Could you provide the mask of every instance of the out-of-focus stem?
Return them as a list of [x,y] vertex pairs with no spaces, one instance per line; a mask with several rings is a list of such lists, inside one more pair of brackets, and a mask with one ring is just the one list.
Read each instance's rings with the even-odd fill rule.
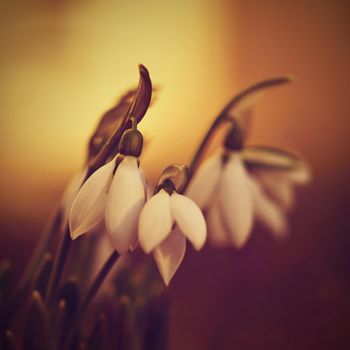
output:
[[48,287],[46,296],[46,300],[48,304],[52,304],[54,300],[55,293],[59,284],[64,268],[66,260],[70,250],[71,242],[70,233],[68,224],[66,224],[65,231],[61,236],[57,254],[56,255]]
[[79,310],[79,314],[82,314],[85,310],[85,309],[95,296],[100,288],[103,282],[117,261],[119,257],[119,255],[117,251],[113,251],[106,261],[105,263],[96,277],[83,300]]
[[19,293],[22,289],[26,289],[29,284],[34,272],[38,266],[42,257],[46,250],[51,240],[57,232],[60,226],[62,218],[62,213],[60,208],[57,208],[50,218],[46,226],[37,243],[25,270],[22,275],[20,280],[18,284],[18,291]]
[[197,150],[189,167],[189,176],[188,180],[187,185],[191,179],[198,165],[208,143],[216,130],[224,120],[232,121],[232,114],[234,114],[235,108],[244,101],[258,93],[266,89],[285,84],[293,81],[293,78],[289,76],[282,76],[276,78],[264,80],[248,87],[232,98],[221,111],[212,124],[208,131],[204,137]]
[[115,265],[118,260],[120,256],[117,251],[114,250],[108,258],[99,272],[92,283],[75,315],[71,321],[71,326],[69,329],[68,333],[64,339],[62,339],[62,345],[63,343],[62,349],[69,349],[70,343],[74,336],[79,322],[87,307],[96,295],[103,283],[105,279]]

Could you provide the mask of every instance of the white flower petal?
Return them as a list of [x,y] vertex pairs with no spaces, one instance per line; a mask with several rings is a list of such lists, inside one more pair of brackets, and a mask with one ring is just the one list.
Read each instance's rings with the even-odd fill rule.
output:
[[298,185],[305,185],[309,183],[312,179],[312,176],[310,167],[306,164],[302,165],[301,165],[294,169],[289,171],[286,173],[286,177],[292,182]]
[[139,220],[139,241],[141,246],[144,250],[147,253],[151,252],[154,248],[162,242],[170,232],[174,221],[170,211],[170,198],[168,193],[161,189],[157,194],[152,197],[144,206],[141,212]]
[[190,240],[194,247],[194,248],[198,250],[202,248],[205,242],[206,238],[207,231],[206,227],[206,223],[203,215],[196,203],[189,198],[183,195],[174,192],[170,197],[170,204],[171,212],[174,218],[176,223],[179,227],[182,233]]
[[288,231],[286,218],[283,211],[270,199],[264,194],[261,188],[257,182],[253,180],[250,181],[254,204],[255,216],[257,220],[267,227],[276,238],[283,238],[287,235]]
[[107,233],[109,234],[116,250],[121,254],[123,254],[128,251],[129,247],[133,245],[137,237],[137,228],[138,218],[145,201],[145,189],[142,177],[135,157],[125,157],[119,165],[115,173],[108,195],[106,204],[105,221]]
[[271,196],[284,210],[289,210],[293,208],[295,201],[294,187],[291,181],[282,173],[277,173],[270,171],[260,171],[256,172],[255,176],[260,184],[267,194]]
[[253,222],[253,207],[252,196],[247,173],[238,154],[232,154],[224,169],[221,183],[219,189],[219,195],[218,199],[219,203],[221,216],[224,222],[224,225],[229,231],[232,243],[238,248],[242,247],[247,240],[251,231]]
[[62,197],[61,204],[61,208],[63,215],[62,223],[63,222],[67,222],[69,216],[70,210],[77,194],[85,177],[87,170],[85,167],[83,170],[82,170],[73,177],[66,188]]
[[212,156],[205,160],[200,166],[193,178],[190,182],[187,190],[186,191],[186,196],[187,196],[197,203],[197,204],[202,210],[209,205],[211,200],[217,186],[221,172],[222,166],[222,162],[221,153]]
[[91,265],[92,267],[91,276],[93,276],[97,275],[108,258],[112,253],[115,250],[110,239],[104,230],[103,229],[103,234],[93,237],[93,240],[90,242],[93,242],[94,250],[94,256],[93,261]]
[[223,224],[223,221],[220,214],[219,207],[217,203],[213,203],[208,210],[207,215],[208,234],[208,238],[209,244],[216,248],[220,248],[225,247],[230,245],[230,238]]
[[73,203],[70,211],[69,220],[70,232],[72,239],[74,239],[83,234],[95,228],[103,219],[107,194],[115,164],[115,158],[113,160],[100,168],[89,177],[79,191]]
[[183,259],[185,253],[186,245],[186,240],[183,234],[176,227],[168,236],[165,240],[164,240],[153,250],[154,257],[160,273],[163,279],[165,284],[168,285],[181,263]]

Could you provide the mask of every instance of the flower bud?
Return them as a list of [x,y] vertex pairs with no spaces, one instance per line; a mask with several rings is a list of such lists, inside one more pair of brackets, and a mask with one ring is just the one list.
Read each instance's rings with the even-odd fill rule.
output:
[[188,169],[185,165],[179,164],[171,164],[165,169],[159,179],[156,191],[157,193],[161,189],[163,189],[169,193],[169,194],[176,190],[176,192],[181,193],[185,188],[187,184],[188,180],[189,172],[188,174]]
[[126,156],[131,156],[136,157],[138,158],[141,154],[143,146],[143,137],[141,133],[136,128],[136,121],[133,121],[133,125],[132,128],[125,131],[122,136],[119,145],[119,153]]
[[234,151],[238,151],[242,150],[244,141],[244,135],[242,130],[239,126],[237,122],[238,121],[232,120],[232,126],[228,133],[227,134],[224,143],[224,147],[229,150]]

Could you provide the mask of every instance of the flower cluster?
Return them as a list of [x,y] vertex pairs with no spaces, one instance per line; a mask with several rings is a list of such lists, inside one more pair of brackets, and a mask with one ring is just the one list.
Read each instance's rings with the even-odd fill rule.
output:
[[[198,251],[202,248],[206,240],[208,227],[208,241],[215,247],[233,246],[240,249],[247,241],[252,231],[254,221],[258,221],[264,225],[278,238],[284,238],[288,232],[287,213],[294,203],[293,186],[305,184],[310,180],[310,169],[301,157],[289,152],[261,146],[247,146],[244,118],[239,119],[240,111],[246,109],[246,100],[251,100],[265,88],[289,82],[289,77],[264,81],[257,84],[238,95],[226,106],[214,122],[197,153],[189,169],[182,165],[172,165],[166,168],[160,178],[152,196],[147,199],[147,192],[152,192],[147,186],[140,164],[143,141],[142,135],[137,129],[137,118],[131,118],[132,123],[123,133],[117,148],[118,152],[110,161],[100,167],[89,176],[76,195],[71,192],[66,202],[74,200],[70,210],[69,223],[71,238],[74,239],[88,232],[102,230],[106,232],[115,250],[120,254],[124,254],[135,249],[139,243],[145,253],[152,253],[165,283],[169,283],[184,257],[187,238]],[[229,128],[222,146],[218,152],[199,163],[205,147],[213,132],[221,122],[229,123]],[[135,108],[144,114],[150,102],[150,96],[145,103],[139,103],[142,108]],[[72,191],[78,191],[75,184]],[[125,101],[120,105],[125,109]],[[231,116],[233,109],[235,117]]]
[[233,120],[231,129],[227,135],[223,149],[203,162],[187,191],[187,195],[194,200],[207,215],[210,242],[215,246],[231,245],[240,248],[245,244],[252,230],[254,218],[264,224],[276,237],[282,237],[286,235],[287,231],[286,212],[291,208],[293,201],[293,185],[298,184],[306,184],[310,179],[310,173],[308,165],[298,157],[288,152],[266,147],[243,147],[243,136],[237,121]]
[[[164,283],[168,285],[184,258],[187,239],[196,250],[202,249],[208,236],[208,242],[215,247],[233,246],[241,249],[250,237],[255,221],[261,222],[277,239],[285,238],[288,230],[287,214],[294,205],[294,186],[308,184],[311,176],[308,164],[302,157],[292,152],[264,146],[249,146],[246,141],[249,128],[252,103],[267,89],[289,83],[290,77],[281,77],[262,81],[249,87],[233,97],[218,115],[204,137],[189,166],[172,164],[164,169],[154,189],[148,185],[140,165],[143,146],[143,136],[137,127],[151,105],[154,90],[147,68],[139,65],[140,78],[138,87],[126,93],[101,119],[88,144],[86,161],[81,171],[72,180],[33,254],[14,292],[9,279],[10,265],[0,263],[0,274],[3,278],[0,299],[0,347],[15,348],[14,336],[11,327],[27,313],[23,334],[16,338],[23,339],[23,348],[64,349],[87,346],[88,342],[107,348],[121,347],[125,340],[143,348],[165,347],[165,333],[169,308],[165,289],[148,260],[129,254],[140,246],[145,253],[152,254]],[[85,337],[84,312],[102,288],[96,307],[103,310],[104,317],[97,319],[89,337]],[[204,158],[205,150],[217,130],[226,132],[223,144],[214,154]],[[109,286],[103,283],[117,261],[121,261]],[[117,334],[102,345],[101,341],[106,341],[106,329],[115,329]],[[83,240],[71,241],[88,234]],[[116,346],[105,346],[109,341]],[[113,323],[115,312],[118,322]],[[21,299],[30,301],[29,305]]]
[[[279,238],[287,233],[286,212],[292,205],[292,185],[306,183],[309,179],[308,167],[298,158],[288,153],[262,147],[244,147],[244,138],[239,124],[233,120],[222,149],[204,161],[190,182],[187,173],[187,167],[176,165],[169,166],[162,175],[153,196],[147,200],[147,187],[140,164],[143,139],[134,122],[133,127],[125,132],[120,141],[119,152],[113,159],[90,176],[79,191],[72,205],[69,221],[71,236],[74,239],[103,225],[116,251],[121,255],[136,248],[138,241],[146,253],[152,252],[164,281],[168,285],[184,256],[186,247],[186,238],[190,240],[195,249],[200,250],[206,241],[207,225],[201,210],[205,213],[209,229],[209,241],[215,246],[231,245],[240,248],[245,244],[252,230],[254,218],[263,223]],[[180,192],[189,184],[184,196]]]

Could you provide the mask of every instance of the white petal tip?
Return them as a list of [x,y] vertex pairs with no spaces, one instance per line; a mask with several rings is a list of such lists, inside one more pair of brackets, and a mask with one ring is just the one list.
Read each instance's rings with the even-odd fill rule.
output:
[[70,236],[72,240],[75,240],[76,239],[85,233],[86,232],[84,232],[77,230],[70,230]]
[[152,247],[147,247],[141,246],[146,254],[150,254],[154,248]]
[[169,280],[167,280],[163,278],[164,284],[167,286],[165,287],[169,287],[170,282],[170,278]]
[[196,244],[192,243],[193,246],[196,251],[200,251],[203,247],[205,243],[206,240],[204,240],[198,243],[197,241]]

